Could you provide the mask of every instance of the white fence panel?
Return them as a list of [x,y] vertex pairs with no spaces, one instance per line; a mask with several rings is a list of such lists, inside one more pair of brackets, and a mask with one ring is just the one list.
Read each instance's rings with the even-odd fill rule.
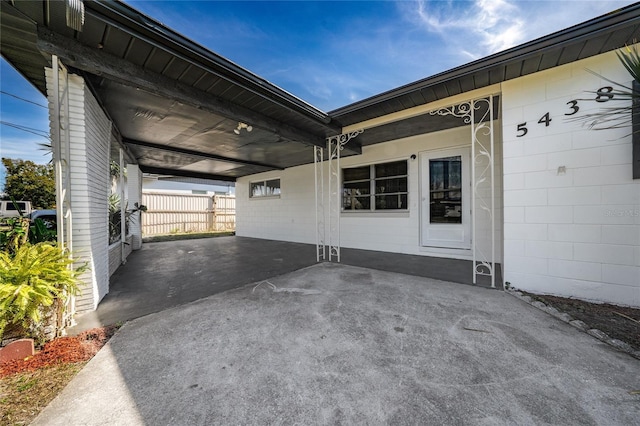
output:
[[235,231],[235,196],[217,195],[216,196],[166,193],[153,193],[143,192],[141,203],[147,207],[147,211],[142,214],[142,231],[144,236],[177,233],[217,231]]

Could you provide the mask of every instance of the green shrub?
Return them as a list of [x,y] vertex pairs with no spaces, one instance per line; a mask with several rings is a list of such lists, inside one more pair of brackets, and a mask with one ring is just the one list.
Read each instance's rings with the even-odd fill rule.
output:
[[86,267],[73,270],[68,267],[73,261],[67,252],[51,242],[33,244],[25,243],[18,247],[13,254],[6,251],[0,251],[0,337],[7,326],[20,327],[24,330],[32,330],[40,324],[43,312],[57,301],[65,301],[70,296],[78,293],[78,276]]

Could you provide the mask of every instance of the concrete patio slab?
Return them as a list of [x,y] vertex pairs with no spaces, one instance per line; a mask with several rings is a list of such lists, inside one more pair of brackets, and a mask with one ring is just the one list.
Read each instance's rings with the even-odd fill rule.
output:
[[[101,302],[97,310],[78,317],[78,324],[67,331],[71,334],[76,334],[91,328],[119,323],[177,306],[257,281],[284,274],[316,264],[316,245],[242,237],[229,236],[224,237],[151,243],[143,244],[142,249],[131,254],[126,264],[121,266],[111,278],[110,291]],[[472,265],[471,261],[342,248],[342,262],[346,264],[432,278],[459,283],[472,284]],[[479,286],[488,287],[488,277],[480,277]],[[497,287],[501,286],[501,275],[498,267]]]
[[319,264],[128,322],[35,421],[34,425],[77,425],[344,424],[415,424],[506,425],[519,424],[632,425],[640,420],[640,396],[632,391],[640,389],[640,362],[505,293],[430,279],[337,264]]

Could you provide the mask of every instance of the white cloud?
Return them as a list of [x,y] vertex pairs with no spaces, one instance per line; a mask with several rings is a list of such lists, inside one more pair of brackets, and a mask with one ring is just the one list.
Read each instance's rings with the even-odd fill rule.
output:
[[439,34],[447,43],[457,47],[466,46],[464,54],[475,59],[479,57],[515,46],[525,40],[525,23],[521,9],[514,4],[506,0],[477,0],[470,2],[431,2],[423,0],[418,0],[414,7],[414,11],[420,25],[427,30]]

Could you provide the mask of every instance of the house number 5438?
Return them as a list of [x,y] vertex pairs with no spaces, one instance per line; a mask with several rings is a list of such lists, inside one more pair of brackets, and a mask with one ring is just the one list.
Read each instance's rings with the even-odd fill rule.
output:
[[[600,103],[608,101],[614,98],[613,87],[609,86],[605,86],[597,90],[596,93],[595,101]],[[566,103],[569,111],[563,114],[566,116],[571,116],[577,113],[580,109],[578,104],[578,100],[571,100]],[[522,137],[528,134],[527,122],[524,122],[517,125],[517,133],[516,137]],[[549,127],[552,120],[549,111],[542,115],[537,122],[539,124],[544,124],[545,127]]]

